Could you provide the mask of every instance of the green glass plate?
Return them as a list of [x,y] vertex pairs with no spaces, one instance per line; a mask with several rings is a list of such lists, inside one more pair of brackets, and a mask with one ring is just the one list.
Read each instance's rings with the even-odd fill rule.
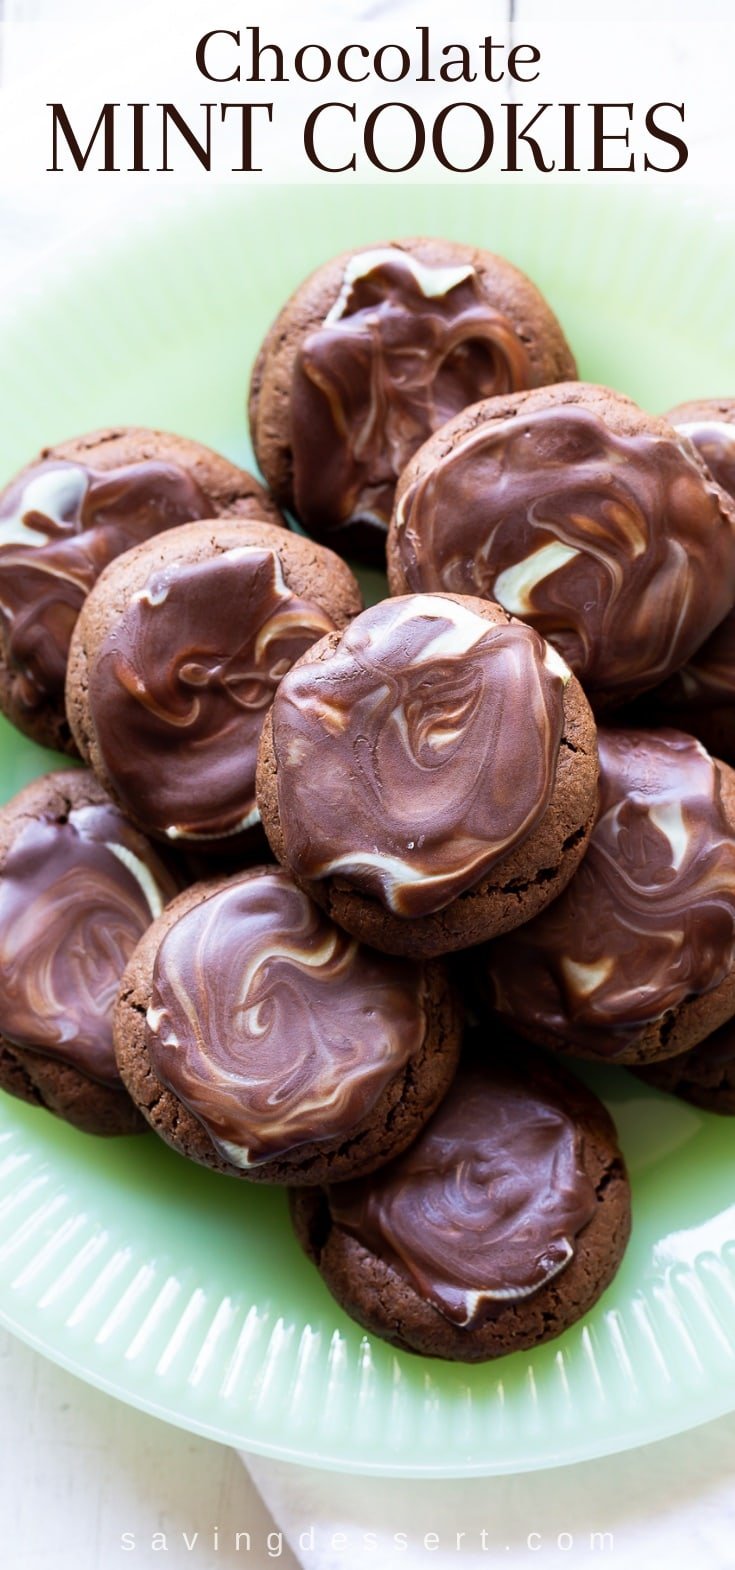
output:
[[[97,1386],[187,1428],[273,1456],[337,1468],[418,1475],[490,1473],[548,1466],[635,1446],[735,1408],[735,1202],[733,1125],[656,1094],[621,1071],[589,1069],[583,1076],[603,1094],[617,1120],[634,1185],[634,1237],[616,1280],[592,1313],[553,1344],[472,1370],[401,1355],[362,1333],[335,1305],[291,1237],[283,1194],[215,1176],[184,1162],[152,1137],[104,1142],[79,1135],[53,1119],[0,1095],[0,1319],[30,1343]],[[282,301],[308,268],[340,248],[399,234],[442,233],[502,251],[531,272],[559,312],[586,376],[628,391],[653,410],[689,397],[735,392],[734,231],[687,194],[591,187],[399,187],[198,191],[127,234],[85,233],[2,303],[0,327],[0,474],[10,473],[43,443],[108,422],[139,422],[185,432],[248,460],[243,408],[247,374],[260,338]],[[3,793],[7,797],[53,760],[5,726],[0,732]]]

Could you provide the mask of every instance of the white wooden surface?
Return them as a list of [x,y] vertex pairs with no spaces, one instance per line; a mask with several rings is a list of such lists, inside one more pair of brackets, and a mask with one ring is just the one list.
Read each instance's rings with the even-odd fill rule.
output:
[[[235,1452],[174,1428],[111,1399],[42,1358],[6,1332],[0,1331],[0,1564],[7,1570],[110,1570],[114,1567],[158,1565],[173,1570],[188,1564],[202,1570],[259,1570],[276,1562],[283,1570],[297,1570],[297,1562],[284,1544],[278,1555],[277,1529]],[[252,1547],[248,1554],[243,1536],[239,1552],[234,1547],[235,1533],[250,1533]],[[123,1549],[123,1533],[133,1533],[135,1548]],[[185,1531],[191,1543],[196,1532],[200,1535],[189,1551],[181,1536]],[[213,1547],[214,1528],[218,1528],[218,1550]],[[164,1533],[167,1548],[153,1535]]]

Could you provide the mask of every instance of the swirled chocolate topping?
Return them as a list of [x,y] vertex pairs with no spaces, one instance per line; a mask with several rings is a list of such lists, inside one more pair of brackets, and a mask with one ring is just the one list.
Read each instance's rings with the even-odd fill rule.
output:
[[570,403],[488,422],[472,431],[403,494],[397,510],[398,552],[410,590],[443,590],[495,599],[551,640],[592,697],[618,702],[660,681],[682,664],[729,610],[735,596],[735,529],[684,444],[655,435],[615,435],[596,412]]
[[479,1327],[507,1304],[528,1298],[560,1273],[573,1257],[575,1239],[596,1212],[596,1193],[583,1165],[581,1137],[553,1086],[524,1077],[507,1065],[464,1069],[427,1127],[407,1153],[370,1178],[343,1183],[327,1190],[333,1221],[390,1265],[450,1322],[468,1330]]
[[396,480],[407,461],[430,434],[463,407],[481,398],[529,386],[530,369],[526,349],[509,319],[488,304],[473,266],[429,266],[390,246],[353,257],[346,267],[342,292],[320,328],[307,336],[297,355],[291,397],[291,436],[295,508],[306,528],[318,535],[340,532],[346,544],[370,542],[381,549],[390,517]]
[[498,939],[487,951],[496,1007],[519,1024],[539,1027],[591,1054],[611,1058],[635,1041],[647,1027],[686,999],[714,989],[735,964],[735,838],[723,812],[720,769],[696,740],[672,730],[649,732],[599,730],[600,806],[586,856],[564,893],[546,911],[511,936]]
[[82,604],[105,566],[115,557],[150,536],[191,519],[208,517],[212,506],[192,476],[175,464],[149,460],[100,472],[74,462],[51,460],[37,464],[6,490],[0,502],[0,617],[5,635],[7,656],[19,700],[30,710],[63,693],[70,638]]
[[412,917],[442,909],[525,839],[545,813],[552,794],[563,723],[563,687],[569,671],[533,629],[518,625],[491,625],[470,609],[442,596],[425,595],[387,600],[356,617],[329,658],[302,664],[283,680],[273,707],[273,730],[280,821],[289,865],[300,878],[321,879],[338,874],[400,916]]
[[304,1144],[347,1138],[370,1112],[385,1087],[421,1046],[425,1032],[423,967],[415,963],[386,958],[356,944],[325,918],[280,868],[247,873],[182,916],[164,937],[156,959],[147,1025],[147,1047],[155,1073],[203,1124],[215,1147],[227,1161],[244,1169],[283,1155]]
[[675,422],[675,430],[695,446],[717,483],[735,499],[735,423],[713,418]]
[[124,968],[142,935],[176,891],[176,884],[142,835],[111,805],[89,805],[71,809],[66,819],[42,818],[27,821],[11,845],[0,874],[0,1034],[12,1045],[54,1056],[105,1085],[120,1086],[112,1044],[112,1009]]
[[[674,673],[656,698],[667,708],[693,705],[710,709],[731,705],[735,699],[735,613],[731,612],[682,668]],[[714,418],[676,423],[676,430],[694,444],[718,484],[735,500],[735,425]]]
[[109,632],[92,667],[89,685],[90,709],[104,763],[121,801],[148,827],[171,837],[219,837],[243,829],[255,820],[255,764],[262,723],[280,679],[301,653],[335,625],[322,607],[293,595],[285,583],[275,550],[243,545],[195,563],[167,566],[154,573]]

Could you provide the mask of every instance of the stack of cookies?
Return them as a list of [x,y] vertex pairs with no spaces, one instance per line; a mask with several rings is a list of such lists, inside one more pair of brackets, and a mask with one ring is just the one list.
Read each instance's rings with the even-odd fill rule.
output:
[[[609,389],[581,382],[560,325],[534,285],[504,259],[454,242],[417,239],[338,256],[296,290],[267,334],[251,377],[250,418],[255,453],[268,486],[192,440],[140,429],[100,431],[44,451],[0,494],[0,704],[11,721],[35,739],[83,762],[37,779],[0,812],[0,1085],[93,1135],[153,1130],[184,1157],[241,1180],[288,1185],[296,1234],[337,1300],[364,1327],[402,1349],[471,1363],[559,1335],[595,1303],[620,1265],[631,1225],[629,1184],[610,1114],[563,1061],[573,1056],[619,1064],[713,1111],[735,1112],[735,562],[735,399],[681,405],[663,420]],[[354,565],[388,566],[384,596],[365,610]]]

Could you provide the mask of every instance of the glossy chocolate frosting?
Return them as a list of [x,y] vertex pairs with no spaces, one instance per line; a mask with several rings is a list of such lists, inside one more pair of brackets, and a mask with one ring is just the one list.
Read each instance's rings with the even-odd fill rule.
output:
[[553,642],[593,700],[617,703],[659,682],[685,661],[732,606],[735,595],[735,528],[683,441],[648,434],[616,435],[596,411],[568,402],[480,424],[403,493],[396,512],[397,547],[408,589],[480,595],[498,601]]
[[451,1323],[469,1330],[479,1327],[506,1305],[529,1297],[562,1272],[573,1256],[575,1239],[596,1212],[596,1192],[584,1169],[582,1136],[565,1109],[562,1092],[542,1074],[529,1078],[506,1062],[462,1069],[446,1099],[410,1150],[372,1177],[331,1187],[327,1194],[333,1222],[392,1267]]
[[[735,699],[735,612],[731,612],[697,651],[689,662],[673,675],[660,694],[655,694],[667,708],[692,707],[694,712],[703,707],[710,709],[731,705]],[[694,444],[716,481],[735,501],[735,424],[713,417],[676,423],[677,430]]]
[[676,731],[639,732],[599,730],[600,807],[586,855],[562,897],[528,925],[488,946],[487,954],[497,1009],[533,1034],[540,1029],[592,1056],[613,1057],[638,1039],[647,1027],[691,997],[711,991],[730,971],[735,961],[735,838],[722,809],[720,769],[697,741]]
[[0,873],[0,1035],[13,1046],[42,1052],[72,1066],[90,1078],[112,1087],[120,1084],[112,1044],[112,1009],[123,971],[140,938],[176,891],[176,884],[142,835],[111,805],[89,805],[71,809],[64,820],[48,817],[28,819],[12,843]]
[[283,680],[273,707],[273,733],[280,821],[287,863],[298,877],[310,880],[340,876],[399,916],[419,916],[444,908],[525,839],[545,813],[553,791],[563,722],[563,687],[569,671],[533,629],[517,624],[492,625],[471,609],[444,596],[424,595],[387,600],[357,616],[328,658],[304,662]]
[[675,429],[695,446],[717,483],[735,499],[735,404],[732,422],[713,416],[674,422]]
[[17,699],[29,711],[63,695],[70,638],[82,604],[105,566],[115,557],[154,534],[191,519],[207,517],[212,506],[192,476],[176,464],[149,460],[100,472],[77,463],[55,459],[36,464],[7,489],[0,500],[0,617],[5,635],[5,648]]
[[90,710],[103,763],[120,801],[151,830],[172,838],[217,838],[245,828],[258,819],[255,804],[255,763],[263,720],[282,675],[306,649],[335,625],[321,606],[293,595],[284,581],[276,551],[248,544],[193,563],[168,565],[154,573],[111,628],[92,664],[89,685]]
[[348,1139],[370,1112],[387,1084],[419,1049],[425,1036],[424,971],[420,964],[379,955],[351,940],[327,919],[279,867],[247,872],[180,917],[165,935],[156,958],[146,1033],[147,1049],[156,1075],[202,1123],[217,1150],[229,1163],[245,1169],[282,1156],[305,1144]]
[[477,273],[471,265],[429,266],[400,250],[390,247],[353,256],[346,267],[342,292],[320,328],[308,335],[298,351],[291,394],[291,436],[295,511],[308,530],[321,537],[339,532],[345,545],[373,540],[376,549],[382,548],[391,512],[396,479],[408,460],[430,434],[463,407],[481,398],[527,387],[531,373],[526,348],[510,321],[485,300]]

